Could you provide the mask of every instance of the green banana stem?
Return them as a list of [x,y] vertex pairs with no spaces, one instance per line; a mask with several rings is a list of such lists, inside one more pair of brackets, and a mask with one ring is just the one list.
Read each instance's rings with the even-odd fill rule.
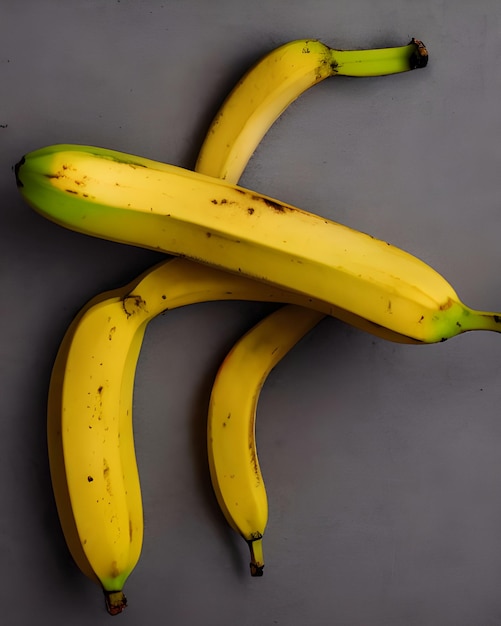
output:
[[456,322],[462,332],[478,330],[483,330],[497,332],[501,332],[501,313],[497,312],[490,312],[478,311],[464,306],[464,312],[460,320]]
[[398,73],[425,67],[428,61],[428,51],[421,41],[413,38],[407,46],[395,48],[360,50],[331,50],[331,67],[334,74],[356,77],[380,76]]

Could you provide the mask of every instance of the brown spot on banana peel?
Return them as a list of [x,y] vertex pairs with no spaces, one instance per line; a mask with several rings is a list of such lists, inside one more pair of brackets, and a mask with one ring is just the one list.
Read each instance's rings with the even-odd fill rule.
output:
[[235,204],[235,201],[230,201],[225,198],[220,199],[222,200],[212,199],[211,202],[213,204],[218,205],[218,204],[222,205],[227,204],[231,204],[229,205]]
[[248,445],[250,457],[250,461],[255,478],[256,482],[256,487],[261,484],[261,476],[257,454],[255,442],[255,423],[252,419],[249,425],[248,441]]
[[447,310],[453,306],[454,305],[454,301],[450,298],[449,298],[446,303],[443,304],[439,307],[441,311],[443,311]]
[[147,312],[146,303],[140,295],[130,294],[124,296],[122,300],[122,305],[127,318],[139,312]]
[[271,208],[280,213],[284,213],[288,210],[292,210],[291,207],[288,207],[272,199],[268,198],[264,198],[254,194],[250,194],[251,199],[260,202],[264,202],[265,205]]
[[264,199],[265,204],[269,207],[280,213],[285,213],[286,209],[283,205],[275,201],[267,199]]
[[[256,194],[249,193],[248,191],[237,189],[234,190],[244,195],[248,195],[250,199],[256,201],[260,203],[264,203],[267,207],[271,208],[280,213],[284,213],[288,210],[289,211],[295,210],[290,207],[286,206],[281,203],[269,198],[264,198]],[[213,204],[218,205],[231,204],[235,204],[235,201],[230,201],[225,198],[219,199],[214,198],[209,201]],[[252,207],[247,207],[247,211],[249,215],[254,214],[256,208]]]
[[112,496],[112,492],[110,476],[110,468],[106,459],[104,457],[103,459],[103,477],[105,481],[106,487],[106,489],[109,495]]
[[263,538],[263,534],[261,532],[257,531],[252,533],[251,534],[251,540],[249,541],[253,541],[258,540]]

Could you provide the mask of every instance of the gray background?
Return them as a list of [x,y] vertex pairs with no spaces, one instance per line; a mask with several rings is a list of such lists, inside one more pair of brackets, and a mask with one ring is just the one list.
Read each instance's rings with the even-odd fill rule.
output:
[[[11,167],[26,151],[57,142],[97,144],[192,168],[205,131],[225,95],[250,64],[275,47],[294,38],[318,38],[336,48],[365,48],[406,44],[413,35],[425,41],[431,55],[428,69],[400,76],[370,79],[331,79],[312,89],[291,107],[265,137],[245,173],[242,184],[386,239],[423,258],[447,277],[467,304],[480,309],[501,310],[501,201],[499,168],[501,157],[501,3],[496,0],[339,0],[97,1],[2,0],[0,11],[1,354],[0,485],[0,618],[5,626],[110,624],[99,590],[75,568],[62,538],[52,496],[46,452],[45,406],[50,370],[62,335],[79,308],[98,292],[120,286],[163,257],[158,254],[69,232],[37,216],[18,196]],[[223,356],[241,334],[273,308],[268,304],[212,303],[183,308],[157,318],[148,327],[138,368],[135,391],[136,444],[144,497],[145,539],[142,557],[126,586],[130,607],[117,619],[121,624],[403,626],[493,626],[501,624],[501,501],[500,336],[475,332],[435,346],[399,346],[375,339],[332,319],[324,321],[275,368],[262,392],[258,413],[259,452],[270,500],[270,519],[265,541],[267,567],[263,579],[249,578],[247,546],[226,524],[215,503],[206,467],[205,418],[211,383]]]

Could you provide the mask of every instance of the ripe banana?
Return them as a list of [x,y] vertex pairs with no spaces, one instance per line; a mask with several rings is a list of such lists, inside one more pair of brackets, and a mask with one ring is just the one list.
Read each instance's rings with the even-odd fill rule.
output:
[[[104,588],[107,610],[112,614],[120,613],[126,605],[123,587],[141,552],[143,533],[142,504],[136,469],[131,416],[120,414],[119,405],[125,393],[132,395],[133,373],[127,365],[130,354],[139,353],[140,344],[132,340],[130,347],[120,339],[128,329],[119,326],[120,318],[132,301],[120,299],[125,292],[119,290],[97,296],[81,310],[68,329],[59,348],[53,368],[49,388],[47,430],[51,478],[59,517],[67,545],[81,571]],[[124,367],[119,372],[112,369],[114,365],[120,366],[124,362]],[[140,343],[141,328],[136,338]]]
[[240,178],[248,160],[267,131],[282,112],[304,92],[325,79],[334,76],[345,76],[360,77],[388,75],[425,67],[428,60],[427,50],[421,41],[414,39],[406,46],[369,50],[335,50],[317,40],[300,39],[284,44],[266,55],[242,77],[224,102],[210,127],[205,141],[199,153],[196,170],[203,173],[235,182]]
[[208,455],[211,478],[220,507],[229,523],[248,542],[251,553],[251,575],[262,576],[264,564],[262,540],[268,518],[268,502],[264,483],[258,459],[255,434],[256,411],[260,392],[267,376],[279,361],[291,350],[294,345],[324,317],[323,313],[290,304],[279,309],[261,321],[238,341],[226,357],[218,371],[211,394],[208,416]]
[[419,259],[390,244],[332,221],[247,189],[175,166],[110,150],[86,146],[55,145],[27,154],[15,167],[20,191],[29,204],[46,217],[73,230],[116,241],[172,253],[302,294],[306,306],[317,308],[309,299],[326,303],[332,315],[350,322],[364,319],[404,340],[428,343],[438,342],[470,330],[501,331],[501,314],[473,310],[462,303],[451,285],[436,271]]

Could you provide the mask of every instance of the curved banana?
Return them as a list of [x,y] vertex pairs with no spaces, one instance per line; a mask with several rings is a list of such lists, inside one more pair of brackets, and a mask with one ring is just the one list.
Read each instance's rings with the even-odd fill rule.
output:
[[61,145],[44,148],[26,155],[16,168],[20,191],[28,202],[43,215],[73,230],[112,240],[179,255],[302,294],[305,305],[314,308],[309,299],[327,303],[332,315],[348,321],[365,319],[378,327],[409,341],[429,343],[439,342],[469,330],[501,330],[501,316],[497,313],[476,311],[463,304],[451,285],[435,270],[418,258],[384,241],[256,192],[182,168],[106,149],[84,146]]
[[[414,39],[406,46],[369,50],[335,50],[317,40],[300,39],[284,44],[266,55],[244,75],[223,103],[212,124],[199,154],[195,170],[236,183],[240,177],[248,160],[265,134],[281,113],[305,91],[327,78],[334,76],[351,76],[355,77],[379,76],[404,72],[426,66],[428,58],[427,50],[421,41]],[[221,144],[227,147],[221,150]]]
[[257,405],[261,389],[268,375],[278,362],[292,349],[294,345],[324,317],[323,313],[290,304],[277,310],[257,324],[236,343],[223,362],[216,375],[210,400],[208,416],[208,455],[211,478],[219,505],[229,523],[248,543],[251,554],[250,570],[253,576],[262,576],[264,564],[262,541],[268,517],[268,502],[264,483],[258,459],[255,434],[255,425]]

